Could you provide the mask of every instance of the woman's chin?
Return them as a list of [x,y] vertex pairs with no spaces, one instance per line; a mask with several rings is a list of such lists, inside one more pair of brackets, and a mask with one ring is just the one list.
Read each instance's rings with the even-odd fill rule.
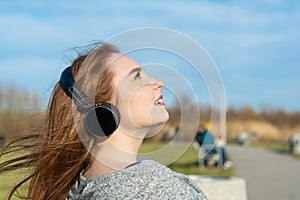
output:
[[151,110],[150,115],[152,119],[153,120],[151,120],[153,124],[162,124],[168,121],[169,117],[169,115],[168,111],[164,108],[160,108],[158,109],[156,108]]
[[165,114],[160,116],[161,117],[154,118],[151,124],[152,127],[156,127],[163,126],[169,119],[169,115],[167,111]]

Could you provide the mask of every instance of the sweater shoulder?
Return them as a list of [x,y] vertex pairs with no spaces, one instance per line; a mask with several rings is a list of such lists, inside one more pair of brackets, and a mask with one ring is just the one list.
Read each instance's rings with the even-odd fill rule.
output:
[[183,198],[203,194],[192,181],[188,176],[175,172],[161,164],[155,161],[150,160],[146,160],[122,170],[109,174],[97,177],[87,179],[82,176],[79,179],[73,190],[71,191],[69,199],[99,199],[101,196],[101,199],[156,199],[175,198],[177,196]]

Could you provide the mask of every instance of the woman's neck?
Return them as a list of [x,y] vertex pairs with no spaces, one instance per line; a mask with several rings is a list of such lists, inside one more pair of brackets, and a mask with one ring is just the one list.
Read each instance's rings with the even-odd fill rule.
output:
[[95,157],[91,165],[88,170],[83,175],[88,178],[105,174],[111,173],[123,169],[129,165],[137,162],[137,155],[140,147],[143,141],[145,135],[141,134],[140,137],[137,137],[130,135],[124,131],[118,129],[118,130],[111,135],[107,140],[98,144],[96,148],[98,149],[97,153],[93,156]]

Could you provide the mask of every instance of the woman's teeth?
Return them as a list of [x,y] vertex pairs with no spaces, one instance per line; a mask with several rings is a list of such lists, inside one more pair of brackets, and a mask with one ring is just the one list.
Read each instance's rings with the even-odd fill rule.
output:
[[160,99],[156,101],[155,104],[156,105],[157,105],[163,102],[162,99]]

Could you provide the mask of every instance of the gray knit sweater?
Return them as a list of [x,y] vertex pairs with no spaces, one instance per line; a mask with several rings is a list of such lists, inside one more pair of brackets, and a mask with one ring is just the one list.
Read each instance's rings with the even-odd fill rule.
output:
[[113,173],[91,178],[85,178],[81,176],[71,191],[68,198],[70,200],[94,200],[99,199],[112,200],[116,199],[121,200],[136,199],[151,199],[155,200],[164,199],[162,200],[171,199],[185,200],[188,199],[197,199],[206,200],[205,196],[198,187],[194,184],[190,178],[185,175],[175,172],[157,162],[150,160],[145,160],[141,162],[119,171],[113,172]]

